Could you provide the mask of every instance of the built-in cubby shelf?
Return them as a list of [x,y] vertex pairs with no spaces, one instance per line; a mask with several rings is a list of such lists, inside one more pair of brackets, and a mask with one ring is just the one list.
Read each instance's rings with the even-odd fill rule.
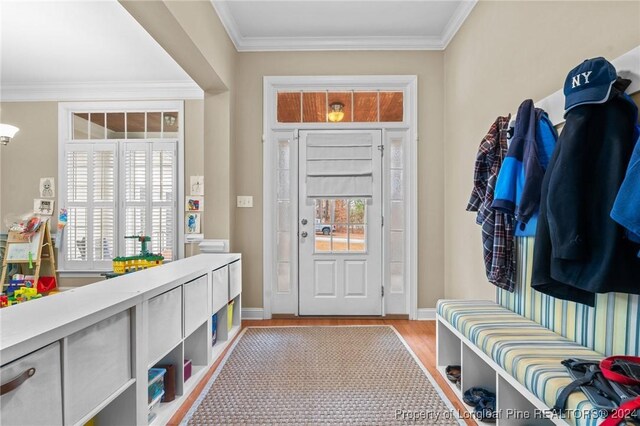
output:
[[[203,254],[67,291],[59,295],[3,309],[0,327],[8,332],[0,333],[0,369],[3,377],[13,377],[30,368],[36,369],[38,373],[13,391],[10,398],[3,398],[0,423],[7,426],[28,424],[73,425],[81,426],[93,420],[97,426],[118,425],[134,425],[145,426],[149,424],[148,378],[149,367],[171,365],[176,398],[169,402],[160,402],[154,409],[153,425],[165,425],[198,384],[207,374],[216,360],[240,330],[241,307],[241,256],[237,254]],[[222,313],[218,326],[220,341],[212,348],[211,317],[216,311]],[[228,330],[226,311],[229,300],[234,300],[233,328]],[[184,362],[191,359],[191,378],[184,380]],[[46,388],[47,396],[34,403],[33,397]]]
[[[545,413],[549,413],[549,408],[522,385],[507,373],[490,358],[465,337],[444,320],[437,316],[437,370],[467,410],[466,415],[481,426],[495,425],[502,426],[538,426],[567,425],[562,419],[550,419],[544,418]],[[499,415],[495,423],[484,422],[477,420],[473,414],[474,408],[463,402],[463,392],[472,387],[481,387],[490,391],[496,393],[496,409]],[[461,384],[460,389],[446,377],[446,368],[450,365],[461,365]]]
[[[150,366],[171,364],[175,366],[176,397],[173,401],[160,403],[154,411],[156,415],[149,424],[153,426],[165,424],[182,404],[205,375],[213,363],[217,360],[240,330],[241,326],[241,275],[238,271],[241,265],[239,260],[212,271],[208,281],[208,286],[202,286],[202,276],[183,285],[184,310],[183,315],[184,322],[183,326],[184,336],[180,343],[169,352],[159,361]],[[191,376],[185,380],[183,365],[185,360],[191,360]],[[228,306],[230,301],[234,302],[232,321],[232,328],[228,330]],[[216,326],[216,343],[212,346],[212,317],[215,313],[217,315]],[[202,300],[209,301],[205,310],[202,306]],[[229,298],[230,293],[235,293],[234,298]],[[232,264],[235,272],[230,272]]]

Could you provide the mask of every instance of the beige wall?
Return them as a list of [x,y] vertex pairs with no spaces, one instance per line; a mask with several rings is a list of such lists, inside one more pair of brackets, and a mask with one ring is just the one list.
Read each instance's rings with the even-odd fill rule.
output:
[[236,105],[234,111],[235,129],[233,181],[238,195],[253,195],[255,206],[251,209],[236,209],[234,233],[235,250],[243,253],[244,262],[243,279],[243,305],[250,307],[262,307],[262,235],[263,231],[262,216],[262,104],[263,76],[290,75],[362,75],[393,74],[418,75],[418,89],[419,175],[418,179],[419,203],[419,307],[434,307],[436,300],[444,295],[443,284],[444,275],[443,262],[444,226],[443,207],[444,195],[443,168],[443,52],[304,52],[282,53],[240,53],[238,57],[236,79]]
[[0,179],[0,195],[2,199],[0,215],[0,224],[2,228],[2,232],[6,232],[5,220],[13,219],[17,216],[33,212],[33,199],[38,197],[39,183],[40,177],[55,176],[57,185],[58,139],[58,107],[56,102],[21,102],[9,103],[5,102],[0,104],[0,116],[3,123],[8,123],[17,126],[20,130],[8,146],[2,147],[2,163]]
[[475,223],[473,214],[465,211],[472,185],[473,165],[478,145],[496,116],[515,112],[520,102],[527,98],[539,100],[561,88],[567,73],[584,59],[597,56],[613,59],[640,44],[640,2],[496,2],[480,1],[445,51],[445,169],[444,174],[445,196],[445,293],[447,298],[494,298],[494,289],[486,280],[482,261],[480,229]]
[[[16,216],[31,212],[33,208],[33,199],[38,197],[39,178],[54,175],[58,186],[58,102],[0,102],[0,118],[3,123],[11,123],[21,129],[9,146],[1,147],[2,153],[0,161],[0,232],[6,232],[5,220],[14,220]],[[203,152],[204,148],[204,100],[186,100],[185,105],[185,166],[186,174],[185,185],[189,186],[188,175],[202,175],[204,170]],[[61,280],[62,286],[76,286],[96,281],[92,278],[74,278]],[[188,245],[185,250],[186,255],[191,254]],[[180,226],[182,226],[182,217],[180,213]],[[54,216],[54,224],[57,216]]]

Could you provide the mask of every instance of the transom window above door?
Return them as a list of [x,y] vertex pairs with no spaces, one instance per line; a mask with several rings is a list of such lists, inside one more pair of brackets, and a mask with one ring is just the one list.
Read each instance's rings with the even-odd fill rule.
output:
[[282,123],[310,123],[381,122],[404,122],[404,93],[397,91],[315,91],[311,92],[303,91],[289,92],[279,91],[277,95],[277,122]]
[[315,221],[314,225],[315,243],[315,253],[363,253],[367,251],[367,199],[315,199]]

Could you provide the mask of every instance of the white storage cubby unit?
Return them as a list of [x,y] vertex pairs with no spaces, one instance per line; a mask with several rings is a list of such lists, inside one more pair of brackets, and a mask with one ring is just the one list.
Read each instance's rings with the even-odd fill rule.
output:
[[[165,424],[204,376],[209,368],[240,330],[241,306],[241,257],[237,254],[204,254],[112,279],[0,310],[0,362],[0,381],[3,390],[0,399],[0,422],[3,426],[18,425],[83,425],[94,417],[98,425],[149,425],[148,382],[148,368],[160,365],[174,365],[175,400],[155,406],[151,425]],[[212,345],[212,314],[218,314],[216,345]],[[191,359],[192,375],[185,381],[183,363]],[[228,303],[234,300],[232,328],[228,329]]]
[[[438,315],[437,320],[437,368],[458,398],[467,409],[470,419],[473,408],[463,403],[463,391],[471,387],[481,387],[496,393],[496,409],[499,414],[496,423],[487,423],[476,420],[479,425],[496,424],[500,426],[519,426],[523,425],[532,426],[567,425],[564,420],[556,418],[546,418],[550,413],[549,407],[510,375],[464,336]],[[460,388],[448,380],[445,373],[447,365],[461,365],[461,384]]]

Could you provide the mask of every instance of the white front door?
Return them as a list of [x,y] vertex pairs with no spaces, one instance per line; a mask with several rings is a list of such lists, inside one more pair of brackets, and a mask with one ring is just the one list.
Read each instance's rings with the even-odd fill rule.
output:
[[298,223],[299,239],[299,315],[382,315],[382,190],[381,179],[382,157],[380,130],[329,130],[325,131],[299,131],[299,206]]

